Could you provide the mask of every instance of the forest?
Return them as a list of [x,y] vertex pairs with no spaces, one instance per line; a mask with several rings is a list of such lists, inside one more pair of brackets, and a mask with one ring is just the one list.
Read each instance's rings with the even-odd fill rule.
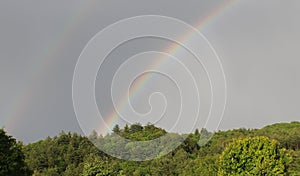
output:
[[[68,133],[62,131],[59,135],[35,142],[26,145],[6,133],[4,129],[0,129],[0,176],[25,176],[29,175],[40,176],[97,176],[114,175],[118,176],[125,175],[131,176],[166,175],[184,175],[188,176],[199,175],[219,176],[226,175],[300,175],[300,122],[292,122],[288,123],[279,123],[267,126],[260,129],[247,129],[243,128],[224,131],[209,132],[205,129],[196,129],[192,134],[180,134],[167,132],[163,129],[150,124],[143,126],[139,124],[126,125],[122,130],[117,124],[113,129],[113,132],[104,136],[100,135],[94,132],[89,136],[82,136],[75,133],[68,132]],[[142,147],[137,147],[133,141],[149,141],[160,138],[158,142],[164,146],[163,148],[156,147],[151,143]],[[115,152],[116,157],[111,156],[98,149],[96,145],[106,151],[111,151]],[[174,145],[178,146],[169,153],[166,149],[174,147]],[[147,158],[152,155],[156,155],[155,159]],[[130,161],[129,158],[144,161]],[[130,139],[128,141],[120,139]]]

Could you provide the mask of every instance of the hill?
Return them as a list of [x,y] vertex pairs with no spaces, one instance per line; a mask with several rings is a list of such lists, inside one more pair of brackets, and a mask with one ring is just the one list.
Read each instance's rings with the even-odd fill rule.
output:
[[[36,175],[83,175],[87,176],[98,175],[217,175],[220,168],[219,161],[224,150],[230,146],[233,141],[246,139],[251,142],[253,137],[265,136],[264,141],[278,141],[278,149],[282,150],[286,156],[292,159],[285,168],[286,175],[291,174],[300,175],[300,122],[292,122],[290,123],[280,123],[267,126],[260,129],[237,129],[225,131],[209,132],[205,129],[197,130],[194,133],[182,135],[168,132],[151,124],[144,126],[139,124],[127,125],[122,129],[118,126],[114,127],[114,132],[103,137],[94,133],[87,137],[63,132],[58,136],[39,141],[28,145],[23,145],[22,150],[25,156],[25,161],[29,169]],[[93,143],[105,151],[114,152],[115,158],[97,149]],[[148,145],[138,146],[136,142],[143,141],[156,141],[156,143],[142,143]],[[147,160],[145,161],[129,161],[126,159]],[[169,148],[172,152],[167,152]],[[155,156],[153,160],[150,156]]]

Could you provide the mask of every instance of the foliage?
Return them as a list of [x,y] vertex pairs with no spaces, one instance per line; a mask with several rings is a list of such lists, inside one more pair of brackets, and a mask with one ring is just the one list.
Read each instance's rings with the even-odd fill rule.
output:
[[116,175],[118,172],[118,166],[115,164],[119,164],[118,163],[110,161],[109,159],[101,159],[96,157],[93,161],[86,162],[84,165],[83,174],[83,176],[105,176]]
[[117,134],[121,133],[120,132],[120,128],[119,125],[115,125],[114,129],[113,127],[113,132]]
[[76,134],[66,133],[62,132],[60,135],[53,138],[49,138],[49,137],[45,140],[39,141],[35,143],[27,145],[24,149],[26,156],[26,162],[30,168],[30,169],[34,170],[35,175],[71,175],[81,175],[83,168],[85,159],[91,155],[95,155],[99,156],[104,155],[85,137]]
[[258,131],[257,135],[259,135],[266,136],[270,138],[275,139],[280,142],[281,147],[283,147],[287,149],[299,150],[300,148],[300,122],[293,122],[289,123],[280,123],[267,126]]
[[289,152],[293,159],[289,166],[289,173],[292,175],[300,175],[300,150],[295,150],[297,151],[291,150]]
[[24,155],[22,151],[22,145],[21,143],[17,143],[15,139],[5,133],[4,129],[0,129],[0,175],[4,175],[21,176],[29,175],[32,173],[31,172],[28,168],[24,160],[25,159]]
[[[53,176],[58,175],[88,176],[111,175],[140,175],[144,176],[151,175],[180,175],[184,176],[203,175],[222,175],[225,171],[227,167],[236,167],[244,165],[250,168],[253,167],[252,172],[276,171],[282,174],[300,175],[300,152],[299,148],[300,122],[293,122],[291,123],[283,123],[271,125],[260,129],[247,129],[243,128],[212,133],[205,129],[197,130],[191,134],[183,134],[169,133],[162,129],[150,124],[143,126],[141,124],[125,125],[123,129],[117,125],[113,128],[113,133],[105,136],[99,136],[95,130],[88,138],[80,135],[67,133],[62,132],[60,135],[33,143],[22,148],[25,155],[25,160],[30,169],[34,171],[34,175],[49,175]],[[125,156],[121,160],[108,155],[98,150],[90,141],[105,150],[114,152],[117,157]],[[151,142],[141,146],[136,145],[135,141],[148,141],[156,139],[164,148],[155,145]],[[156,159],[143,161],[125,161],[129,158],[145,159],[149,156],[159,156]],[[234,153],[238,154],[241,159],[228,162],[224,162],[234,155]],[[258,150],[253,150],[262,143],[264,147]],[[287,152],[293,160],[289,163],[289,157],[285,157]],[[275,166],[271,169],[261,169],[268,166]],[[253,168],[259,163],[268,163],[260,166]],[[175,150],[167,151],[175,146],[178,146]],[[264,157],[264,161],[258,160]],[[270,156],[264,153],[269,152]],[[256,136],[266,136],[267,138]],[[272,157],[277,160],[271,160]],[[235,164],[230,162],[236,161]]]
[[220,163],[219,175],[271,175],[284,175],[287,171],[287,166],[291,160],[286,153],[284,149],[279,149],[279,143],[274,140],[270,140],[269,138],[265,137],[258,136],[253,138],[249,137],[242,139],[235,140],[229,145],[225,149],[220,157]]
[[[130,126],[130,128],[126,125],[124,129],[125,130],[119,130],[119,135],[127,139],[138,141],[146,141],[156,139],[166,134],[166,131],[163,129],[156,127],[152,124],[148,124],[144,127],[140,124],[137,123]],[[118,125],[117,125],[113,128],[117,128]]]

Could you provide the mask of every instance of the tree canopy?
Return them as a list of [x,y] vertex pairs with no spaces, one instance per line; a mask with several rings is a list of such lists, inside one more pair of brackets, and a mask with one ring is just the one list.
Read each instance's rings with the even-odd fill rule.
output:
[[4,129],[0,129],[0,175],[24,176],[32,174],[31,173],[27,166],[25,162],[25,157],[22,151],[22,145],[21,143],[17,143],[15,139],[11,136],[7,135]]
[[220,157],[219,166],[220,167],[219,172],[219,176],[232,175],[255,175],[259,176],[268,175],[272,176],[279,175],[285,175],[287,172],[287,167],[291,160],[287,153],[284,149],[280,149],[279,144],[276,140],[270,140],[269,138],[261,136],[255,137],[248,137],[243,139],[239,139],[235,140],[225,148]]
[[[289,123],[281,123],[267,126],[261,129],[247,129],[243,128],[224,131],[210,132],[205,129],[197,130],[193,133],[189,134],[180,134],[168,132],[151,124],[144,125],[138,124],[120,126],[116,126],[111,134],[103,136],[99,135],[95,131],[88,137],[79,135],[75,133],[68,133],[62,132],[57,136],[38,141],[27,145],[23,145],[1,130],[1,146],[0,175],[30,175],[30,169],[35,176],[42,176],[71,175],[75,176],[124,175],[142,176],[151,175],[184,175],[188,176],[199,175],[208,175],[212,176],[223,175],[300,175],[300,152],[299,147],[300,125],[299,121]],[[158,139],[166,148],[159,148],[151,144],[145,145],[140,148],[133,144],[136,141],[148,141]],[[94,144],[99,145],[106,150],[118,151],[117,156],[125,156],[125,158],[119,159],[111,156],[99,150]],[[143,161],[127,161],[126,157],[130,158],[135,157],[147,159],[147,155],[154,153],[158,156],[154,159]],[[169,153],[164,149],[172,147],[178,141],[179,145]],[[116,136],[121,136],[125,139],[131,139],[126,144]],[[122,146],[120,149],[116,146]]]

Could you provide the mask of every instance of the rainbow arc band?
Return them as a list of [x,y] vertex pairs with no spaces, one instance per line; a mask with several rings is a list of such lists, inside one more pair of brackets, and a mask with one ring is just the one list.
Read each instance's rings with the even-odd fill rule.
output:
[[[199,30],[200,30],[206,26],[207,26],[215,21],[223,14],[228,10],[236,5],[241,1],[239,0],[230,0],[220,5],[209,13],[208,15],[197,22],[194,26]],[[115,124],[115,122],[118,118],[118,113],[114,110],[113,110],[105,117],[104,117],[106,124],[112,128]],[[137,93],[146,83],[150,78],[151,80],[151,74],[150,74],[142,80],[135,84],[134,88],[131,90],[131,94],[130,95],[134,97]],[[180,49],[180,45],[174,44],[175,45],[171,45],[162,52],[168,53],[171,55],[178,51]],[[183,41],[183,43],[188,40],[195,35],[194,31],[183,34],[179,40],[179,41]],[[101,128],[97,130],[100,134],[105,134],[110,131],[105,126],[105,124],[103,124]],[[122,108],[127,101],[126,97],[124,95],[124,97],[119,104],[119,109],[123,109]],[[161,62],[156,63],[157,67],[166,62],[167,62],[167,59],[162,59]]]
[[[195,28],[177,19],[169,17],[154,15],[147,15],[129,18],[122,20],[107,27],[95,35],[88,43],[80,55],[74,72],[72,88],[72,92],[73,104],[77,119],[84,134],[89,135],[93,129],[100,129],[100,132],[105,132],[97,124],[104,124],[109,130],[117,117],[115,113],[110,114],[108,119],[103,119],[97,105],[95,97],[95,82],[99,68],[107,56],[118,46],[125,42],[136,38],[147,37],[156,37],[165,39],[177,43],[168,49],[166,53],[173,54],[179,50],[178,44],[186,49],[195,56],[206,72],[211,86],[212,98],[211,103],[211,107],[208,119],[215,118],[213,121],[215,126],[219,126],[221,120],[223,116],[226,104],[227,92],[225,75],[222,65],[218,56],[206,38]],[[140,145],[140,147],[147,145],[151,142],[156,142],[155,146],[160,145],[159,141],[161,137],[152,141],[135,141],[135,145]],[[118,157],[117,151],[113,151],[98,147],[99,149],[113,156]],[[152,153],[153,155],[147,157],[147,159],[152,159],[160,153]],[[168,148],[166,154],[176,148],[181,143],[176,143],[179,144],[173,148]],[[142,160],[145,158],[125,158],[129,160]],[[144,86],[136,86],[134,92],[139,92],[137,91]],[[163,59],[155,65],[158,66],[165,63]],[[119,136],[120,140],[130,141],[123,138]],[[165,146],[161,146],[157,148],[162,148]],[[132,93],[132,97],[136,94]],[[146,82],[141,80],[141,83]],[[195,117],[198,118],[198,113]],[[121,102],[125,101],[121,99]],[[117,148],[123,146],[117,146]]]

